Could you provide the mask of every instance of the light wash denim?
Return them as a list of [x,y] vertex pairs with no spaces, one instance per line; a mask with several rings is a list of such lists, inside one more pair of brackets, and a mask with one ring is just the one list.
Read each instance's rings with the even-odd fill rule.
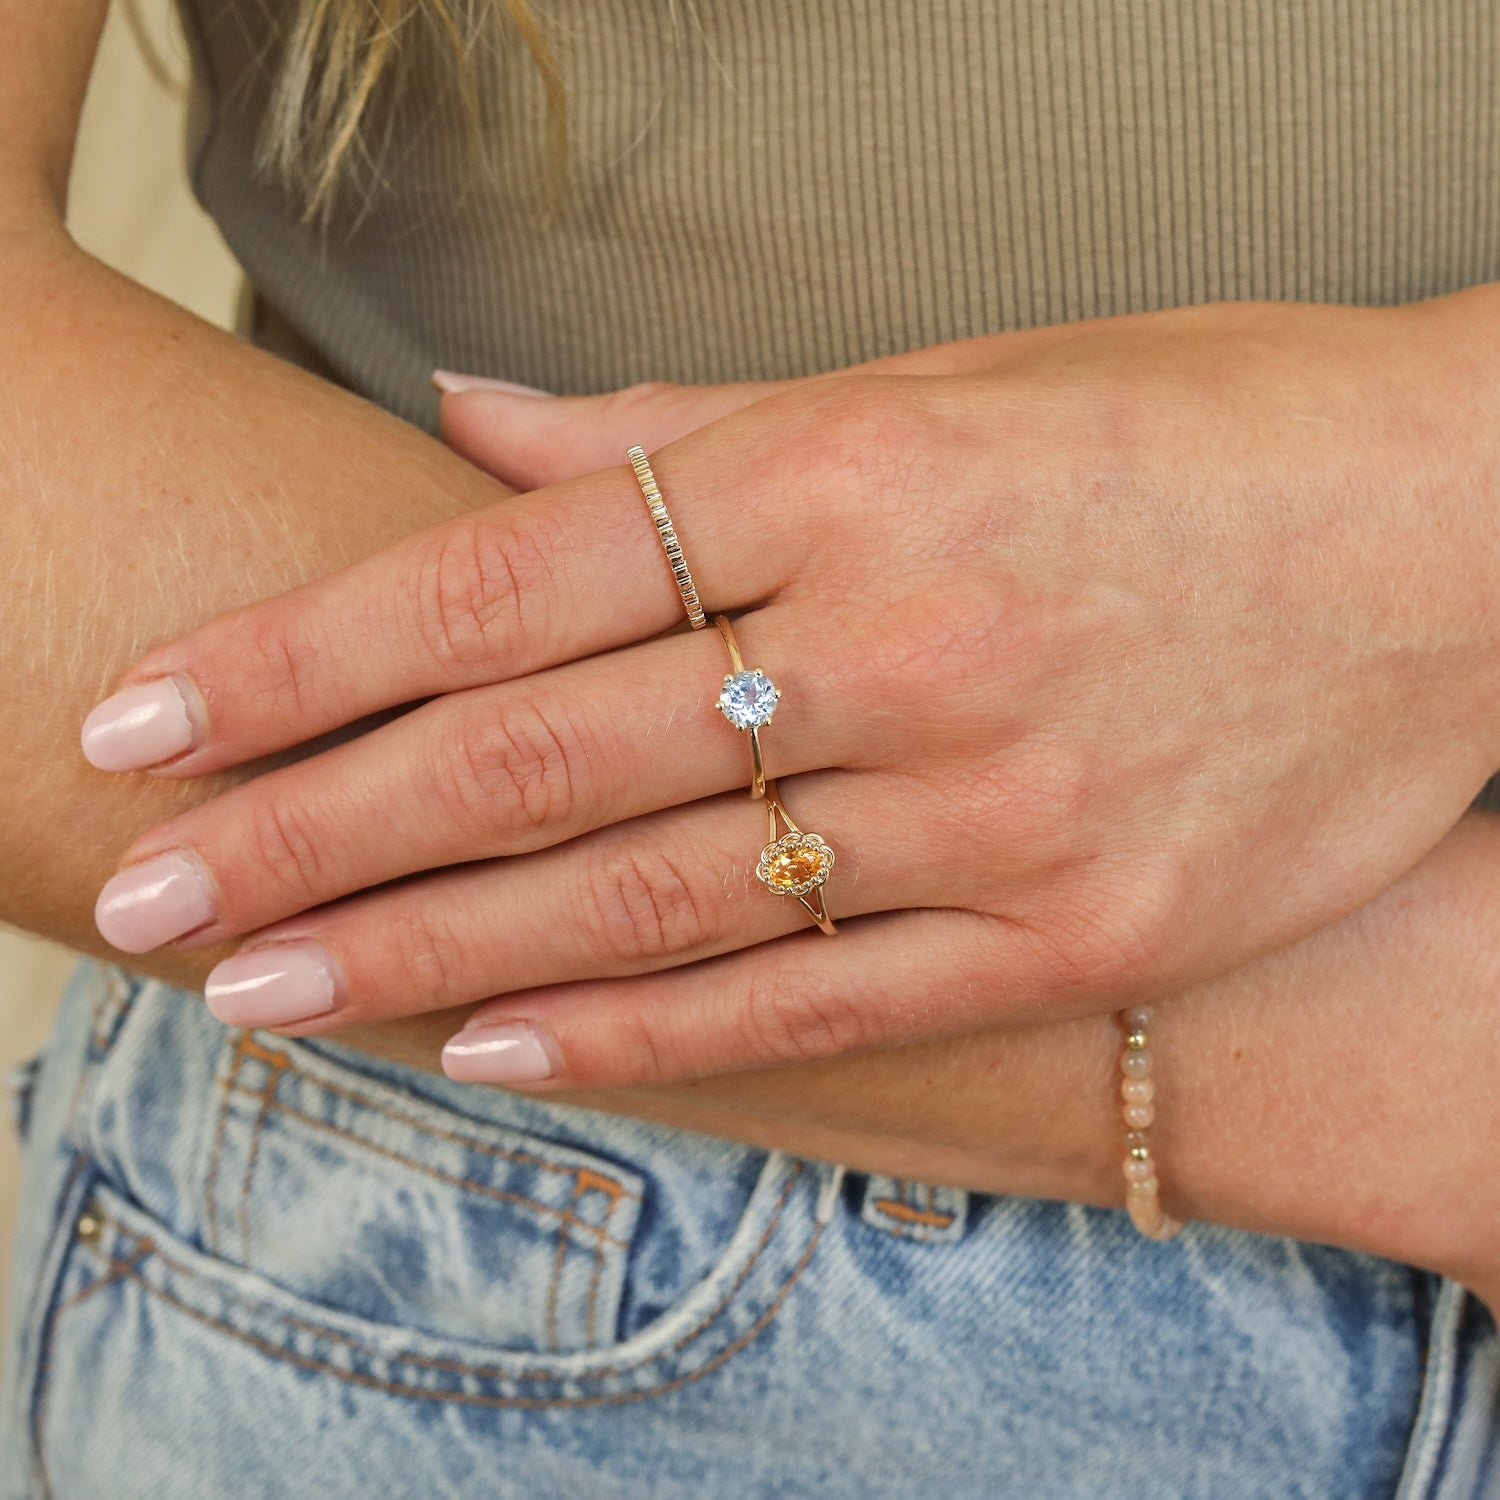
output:
[[1383,1260],[1195,1225],[1168,1246],[1137,1238],[1122,1215],[901,1181],[413,1072],[321,1042],[223,1030],[195,996],[90,963],[75,978],[46,1054],[15,1080],[27,1169],[11,1296],[0,1461],[3,1500],[250,1500],[254,1497],[523,1497],[527,1500],[735,1500],[739,1497],[996,1497],[1471,1500],[1500,1492],[1495,1438],[1500,1359],[1489,1315],[1450,1282]]

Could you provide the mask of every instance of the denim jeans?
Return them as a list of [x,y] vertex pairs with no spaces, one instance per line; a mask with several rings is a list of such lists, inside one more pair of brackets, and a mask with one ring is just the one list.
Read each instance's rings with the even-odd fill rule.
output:
[[27,1164],[7,1327],[0,1476],[3,1500],[206,1500],[330,1496],[673,1500],[731,1497],[1186,1497],[1459,1500],[1500,1493],[1496,1435],[1500,1358],[1489,1316],[1454,1284],[1385,1260],[1195,1224],[1168,1246],[1136,1238],[1123,1215],[894,1179],[405,1070],[321,1041],[223,1030],[197,997],[90,962],[73,981],[49,1048],[13,1085]]

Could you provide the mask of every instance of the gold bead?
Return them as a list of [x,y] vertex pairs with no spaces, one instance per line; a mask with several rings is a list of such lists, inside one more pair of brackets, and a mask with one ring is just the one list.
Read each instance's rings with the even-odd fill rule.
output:
[[1143,1030],[1135,1030],[1128,1033],[1125,1040],[1126,1048],[1135,1051],[1143,1050],[1147,1045],[1147,1033]]
[[1151,1155],[1149,1146],[1139,1145],[1129,1148],[1129,1155],[1130,1159],[1143,1162],[1149,1160]]

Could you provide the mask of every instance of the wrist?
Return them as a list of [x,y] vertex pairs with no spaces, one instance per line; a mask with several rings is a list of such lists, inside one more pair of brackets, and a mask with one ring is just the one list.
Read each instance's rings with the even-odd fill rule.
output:
[[1323,1242],[1436,1269],[1477,1290],[1500,1283],[1500,1197],[1489,1156],[1500,1127],[1493,1070],[1492,997],[1500,982],[1500,818],[1473,812],[1402,881],[1353,916],[1255,964],[1159,1008],[1157,1055],[1169,1108],[1162,1140],[1163,1182],[1178,1188],[1172,1211],[1234,1227]]

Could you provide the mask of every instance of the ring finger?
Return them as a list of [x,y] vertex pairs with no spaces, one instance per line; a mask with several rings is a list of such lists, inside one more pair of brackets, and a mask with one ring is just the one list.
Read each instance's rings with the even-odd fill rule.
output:
[[[103,889],[95,913],[100,932],[123,952],[142,952],[190,934],[192,946],[217,942],[394,878],[445,865],[544,848],[611,823],[748,784],[748,747],[713,707],[728,663],[716,631],[672,636],[512,682],[447,695],[325,753],[259,777],[148,832],[125,856],[124,867]],[[861,746],[857,712],[826,710],[838,698],[833,671],[820,652],[792,653],[776,646],[775,607],[740,622],[747,659],[779,676],[786,696],[766,740],[773,775],[845,763]]]
[[[755,876],[756,861],[767,834],[766,804],[733,792],[636,819],[533,854],[447,870],[356,897],[256,934],[245,948],[212,971],[206,991],[211,1010],[228,1025],[299,1027],[299,1035],[445,1008],[558,981],[639,974],[694,961],[811,928],[813,920],[794,898],[773,898]],[[876,825],[883,776],[838,772],[798,777],[779,785],[806,831],[827,831],[835,862],[826,888],[838,919],[935,899],[936,869],[924,866],[925,817],[903,830],[882,812]]]

